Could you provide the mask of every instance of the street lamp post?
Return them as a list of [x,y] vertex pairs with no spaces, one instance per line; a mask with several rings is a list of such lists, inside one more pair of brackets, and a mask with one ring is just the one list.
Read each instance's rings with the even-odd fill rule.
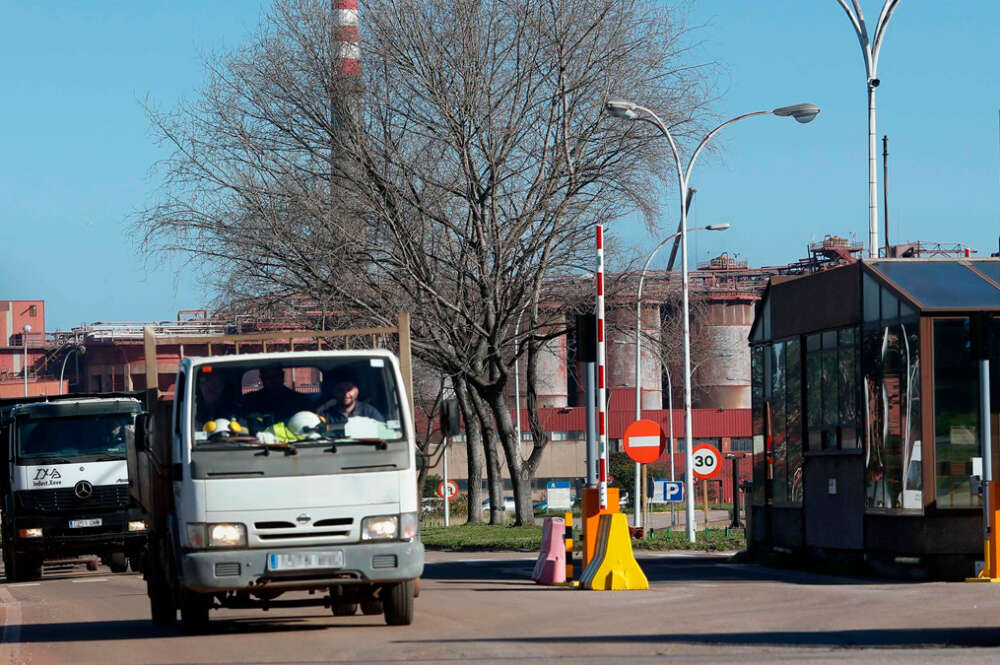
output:
[[[636,305],[635,369],[635,421],[641,420],[641,301],[645,275],[651,262],[660,249],[667,243],[681,235],[680,230],[664,238],[652,251],[648,256],[640,273],[637,290]],[[641,463],[635,462],[634,503],[634,525],[637,529],[642,526],[642,514],[640,510],[640,497],[644,503],[645,497],[640,481]],[[701,230],[716,231],[723,231],[729,228],[729,223],[714,225],[708,225],[691,230],[692,232]]]
[[837,0],[847,15],[855,30],[861,47],[866,69],[866,82],[868,102],[868,146],[869,178],[869,256],[878,257],[877,175],[876,166],[876,123],[875,90],[881,83],[877,75],[878,58],[887,25],[899,0],[886,0],[880,13],[874,33],[874,39],[870,42],[859,0],[851,0],[851,6],[844,0]]
[[22,343],[23,341],[23,368],[22,368],[24,388],[24,397],[28,397],[29,390],[28,389],[28,334],[32,330],[30,324],[25,324],[23,327]]
[[62,391],[63,380],[65,368],[69,357],[74,353],[78,353],[81,355],[85,354],[87,348],[82,344],[76,344],[66,353],[61,368],[59,382],[59,390]]
[[801,123],[808,123],[821,111],[815,104],[800,104],[744,114],[723,122],[703,137],[690,157],[686,168],[682,168],[679,151],[674,137],[656,114],[649,109],[624,100],[609,100],[606,104],[606,110],[615,117],[644,121],[657,127],[669,142],[677,174],[680,193],[681,211],[683,325],[682,330],[684,365],[684,389],[685,453],[686,529],[689,542],[695,543],[694,505],[692,464],[691,377],[688,256],[687,231],[687,211],[684,203],[687,199],[690,175],[697,157],[706,144],[722,129],[738,121],[752,117],[771,114],[784,117],[792,117]]

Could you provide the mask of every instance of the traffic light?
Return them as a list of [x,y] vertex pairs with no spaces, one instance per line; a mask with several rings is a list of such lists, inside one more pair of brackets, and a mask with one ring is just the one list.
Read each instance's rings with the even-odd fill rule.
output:
[[441,405],[440,412],[440,428],[443,436],[453,436],[458,435],[461,431],[460,426],[459,409],[457,399],[452,398],[444,400]]
[[597,361],[596,324],[596,314],[584,314],[576,316],[575,330],[577,347],[576,361],[585,363]]

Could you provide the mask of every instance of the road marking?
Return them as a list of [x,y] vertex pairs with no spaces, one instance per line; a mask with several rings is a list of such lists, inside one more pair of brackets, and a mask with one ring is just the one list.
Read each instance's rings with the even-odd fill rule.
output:
[[104,577],[100,577],[98,578],[88,578],[71,580],[72,583],[80,583],[101,582],[108,581],[108,578]]
[[18,583],[6,585],[10,588],[28,587],[35,586],[39,586],[42,584],[39,582],[27,582],[23,583]]
[[18,654],[20,650],[20,637],[22,616],[20,604],[6,588],[0,587],[0,604],[5,610],[4,623],[0,632],[0,643],[10,646],[6,650],[8,654],[8,662],[13,665],[19,662]]

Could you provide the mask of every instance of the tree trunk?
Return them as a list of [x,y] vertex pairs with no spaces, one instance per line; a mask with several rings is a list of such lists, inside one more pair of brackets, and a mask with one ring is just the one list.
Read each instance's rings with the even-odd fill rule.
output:
[[483,447],[484,441],[478,418],[473,407],[470,403],[468,388],[464,380],[456,378],[453,382],[457,399],[465,425],[467,453],[468,487],[468,513],[467,522],[472,523],[480,523],[484,521],[482,506],[482,490],[483,460],[480,456],[480,451]]
[[520,526],[534,524],[533,503],[531,492],[531,474],[526,474],[511,413],[503,393],[503,386],[489,388],[484,396],[493,412],[511,479],[515,503],[515,524]]
[[489,523],[495,525],[501,525],[506,523],[504,508],[502,471],[496,443],[497,435],[493,417],[488,406],[484,402],[476,390],[468,389],[467,393],[475,409],[477,420],[481,429],[486,462],[487,482],[491,508],[490,513]]

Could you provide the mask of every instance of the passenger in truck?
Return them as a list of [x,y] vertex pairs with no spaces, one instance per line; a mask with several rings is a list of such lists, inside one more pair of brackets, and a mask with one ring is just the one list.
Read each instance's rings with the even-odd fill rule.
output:
[[244,408],[238,399],[233,396],[234,392],[222,374],[217,371],[204,372],[204,367],[198,378],[198,396],[196,406],[196,427],[200,429],[206,422],[220,418],[232,419],[243,415]]
[[246,395],[244,399],[245,409],[249,417],[255,414],[267,415],[272,417],[272,422],[285,421],[299,411],[310,410],[311,400],[306,396],[284,385],[284,370],[280,367],[268,367],[260,369],[261,388]]

